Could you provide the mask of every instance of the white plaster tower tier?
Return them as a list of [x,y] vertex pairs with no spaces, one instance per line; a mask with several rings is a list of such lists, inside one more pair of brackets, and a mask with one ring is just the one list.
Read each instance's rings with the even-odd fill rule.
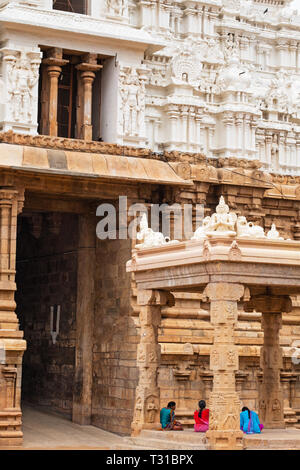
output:
[[275,2],[271,0],[193,0],[130,0],[90,0],[84,14],[74,12],[57,10],[52,0],[0,0],[0,17],[2,41],[0,111],[1,129],[36,134],[38,126],[38,73],[41,49],[57,48],[77,54],[86,53],[97,54],[103,61],[99,133],[103,141],[149,148],[159,153],[163,150],[202,153],[211,158],[234,157],[252,160],[259,159],[263,169],[277,173],[300,175],[299,145],[300,133],[300,16],[290,6],[290,0]]

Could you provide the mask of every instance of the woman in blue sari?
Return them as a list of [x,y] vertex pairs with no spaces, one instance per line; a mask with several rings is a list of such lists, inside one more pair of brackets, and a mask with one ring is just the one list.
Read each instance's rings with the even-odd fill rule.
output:
[[243,407],[241,412],[240,415],[240,428],[244,433],[251,434],[256,433],[260,433],[264,426],[259,422],[259,418],[257,413],[253,411],[250,411],[248,407]]

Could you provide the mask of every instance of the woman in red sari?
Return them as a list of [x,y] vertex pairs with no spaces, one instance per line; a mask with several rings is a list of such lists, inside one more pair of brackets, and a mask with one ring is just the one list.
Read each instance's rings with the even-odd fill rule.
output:
[[194,412],[194,417],[195,421],[194,428],[195,432],[206,432],[209,428],[209,409],[206,409],[206,403],[204,400],[200,400],[202,401],[199,401],[199,408],[198,410]]

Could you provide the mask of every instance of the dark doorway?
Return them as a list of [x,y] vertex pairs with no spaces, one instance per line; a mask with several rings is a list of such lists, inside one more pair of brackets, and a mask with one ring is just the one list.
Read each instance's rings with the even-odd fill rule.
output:
[[87,0],[54,0],[53,3],[53,9],[83,14],[87,14]]
[[71,419],[73,406],[73,392],[75,369],[77,278],[78,242],[78,216],[74,214],[42,212],[25,212],[18,218],[17,261],[17,273],[16,277],[17,287],[16,297],[17,311],[21,329],[27,342],[27,349],[24,354],[22,380],[22,401],[28,404],[46,407],[60,413]]

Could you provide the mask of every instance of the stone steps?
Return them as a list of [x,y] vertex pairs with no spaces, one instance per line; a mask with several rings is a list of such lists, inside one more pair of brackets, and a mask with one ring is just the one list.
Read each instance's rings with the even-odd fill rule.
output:
[[192,431],[157,431],[143,430],[139,436],[126,438],[129,445],[134,445],[143,446],[144,448],[156,450],[206,450],[207,447],[205,435],[201,433],[195,433]]

